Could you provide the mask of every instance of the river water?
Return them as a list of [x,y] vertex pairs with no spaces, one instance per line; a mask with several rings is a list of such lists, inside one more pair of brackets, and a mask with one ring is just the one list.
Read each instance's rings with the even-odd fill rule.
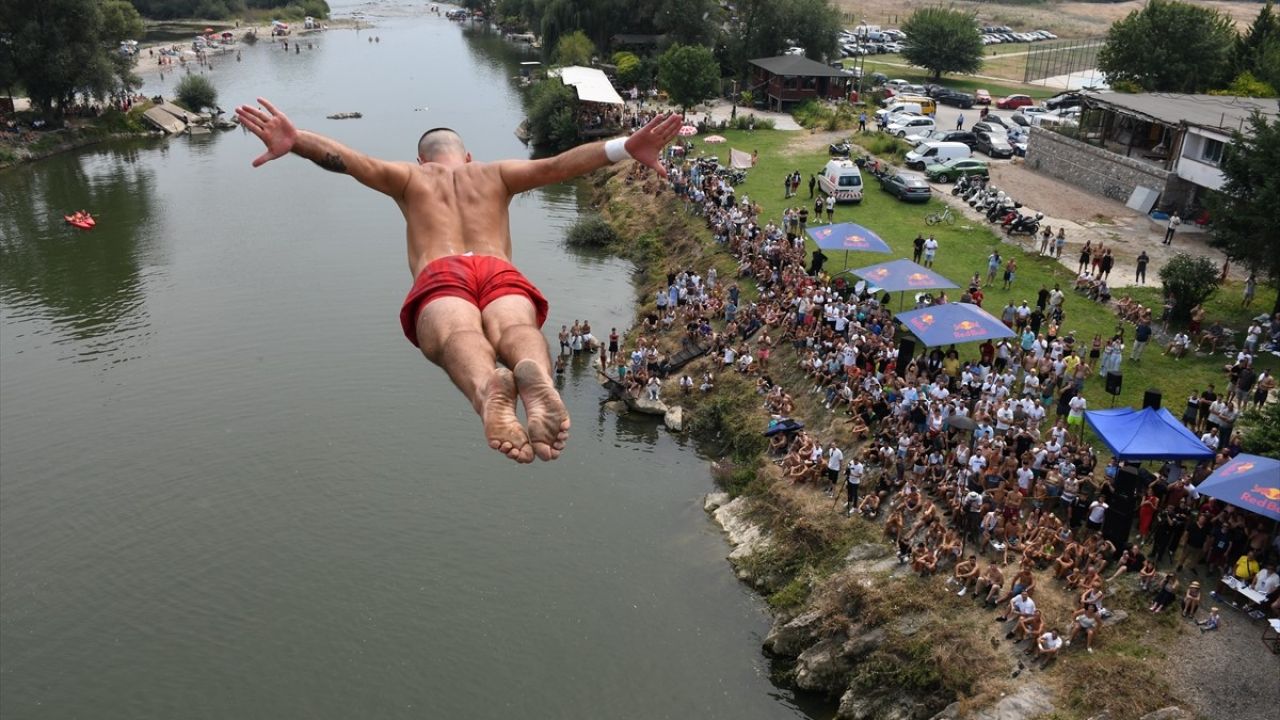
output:
[[[209,137],[110,144],[0,174],[0,715],[9,720],[52,718],[785,718],[806,716],[806,703],[775,687],[758,647],[768,622],[760,601],[734,580],[723,559],[727,547],[699,506],[710,486],[705,459],[681,438],[601,410],[601,392],[588,366],[573,367],[562,388],[574,419],[571,446],[559,462],[517,467],[486,448],[475,416],[440,371],[429,366],[401,335],[396,314],[409,283],[401,220],[392,201],[293,157],[251,170],[260,143],[238,130]],[[217,57],[212,75],[224,107],[268,96],[297,121],[380,157],[411,159],[419,132],[437,124],[460,128],[478,160],[526,154],[511,132],[523,115],[510,81],[518,57],[500,40],[424,14],[425,3],[335,4],[337,11],[363,9],[377,29],[330,31],[299,55],[263,43],[244,50],[243,63]],[[566,251],[561,236],[579,213],[575,188],[561,185],[519,197],[511,210],[517,262],[553,302],[547,330],[588,317],[598,332],[624,325],[633,312],[630,267],[618,259]],[[100,226],[86,233],[63,225],[61,214],[82,207],[96,211]],[[363,111],[363,120],[327,121],[325,114]],[[146,92],[164,92],[174,81],[152,77]]]

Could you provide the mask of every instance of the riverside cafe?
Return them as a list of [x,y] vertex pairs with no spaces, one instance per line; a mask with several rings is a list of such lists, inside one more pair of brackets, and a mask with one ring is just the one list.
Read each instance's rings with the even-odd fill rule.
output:
[[611,137],[621,132],[624,101],[602,70],[578,66],[569,66],[548,71],[549,76],[559,78],[564,85],[573,88],[578,100],[576,113],[579,135],[583,138]]
[[[1272,552],[1279,550],[1276,546],[1277,534],[1280,529],[1280,460],[1251,454],[1241,453],[1219,467],[1195,488],[1202,495],[1209,496],[1271,521]],[[1230,604],[1244,608],[1257,607],[1253,612],[1272,616],[1268,619],[1269,627],[1264,633],[1264,642],[1274,651],[1280,654],[1280,619],[1276,618],[1271,606],[1276,596],[1266,596],[1229,574],[1220,580],[1216,591]]]

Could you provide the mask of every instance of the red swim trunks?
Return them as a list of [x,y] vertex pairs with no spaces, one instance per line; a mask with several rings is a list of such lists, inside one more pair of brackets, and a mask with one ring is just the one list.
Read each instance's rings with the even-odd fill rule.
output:
[[417,322],[420,309],[432,300],[441,297],[457,297],[469,301],[483,311],[488,304],[501,297],[512,295],[523,295],[531,301],[535,309],[537,324],[541,328],[547,316],[548,304],[543,295],[510,263],[498,257],[482,255],[455,255],[439,258],[429,263],[421,272],[407,296],[401,311],[400,318],[405,335],[415,346],[419,346]]

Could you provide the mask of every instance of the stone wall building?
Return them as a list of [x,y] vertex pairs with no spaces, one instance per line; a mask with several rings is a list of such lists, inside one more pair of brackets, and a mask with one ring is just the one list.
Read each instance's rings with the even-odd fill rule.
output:
[[1224,181],[1219,165],[1235,131],[1249,132],[1248,119],[1255,111],[1274,119],[1280,116],[1276,100],[1227,96],[1100,92],[1083,94],[1084,107],[1078,126],[1033,127],[1027,149],[1026,164],[1035,170],[1121,202],[1127,201],[1136,188],[1145,188],[1159,195],[1154,207],[1166,211],[1176,209],[1189,221],[1207,222],[1209,216],[1199,209],[1205,192],[1221,189]]

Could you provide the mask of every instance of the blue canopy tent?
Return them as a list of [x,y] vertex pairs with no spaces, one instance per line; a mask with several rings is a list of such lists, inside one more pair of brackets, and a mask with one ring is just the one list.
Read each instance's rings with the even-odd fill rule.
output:
[[874,232],[856,223],[841,223],[820,227],[809,227],[806,232],[821,250],[845,250],[845,269],[848,265],[848,251],[854,251],[884,253],[891,253],[892,251],[888,244]]
[[948,303],[896,314],[897,320],[903,324],[928,347],[980,341],[1014,336],[1015,332],[980,307],[966,303]]
[[1280,521],[1280,460],[1242,453],[1215,471],[1196,487],[1199,492],[1260,515]]
[[865,280],[873,286],[889,292],[902,291],[904,299],[906,290],[944,289],[959,287],[943,276],[910,260],[900,259],[848,271],[854,275]]
[[1164,408],[1154,409],[1115,408],[1106,410],[1086,411],[1085,420],[1118,459],[1130,461],[1157,460],[1206,460],[1214,458],[1214,452]]

